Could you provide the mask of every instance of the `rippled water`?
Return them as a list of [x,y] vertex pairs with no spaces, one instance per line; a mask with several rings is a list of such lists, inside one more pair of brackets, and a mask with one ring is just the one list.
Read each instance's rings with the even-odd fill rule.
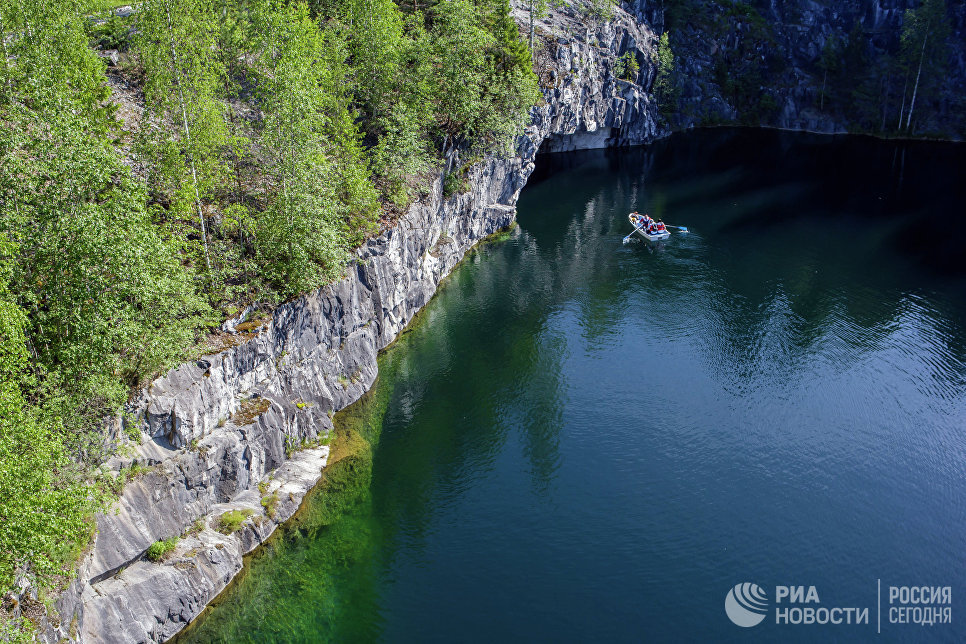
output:
[[[380,381],[345,422],[356,441],[297,523],[253,561],[249,572],[184,639],[194,641],[498,641],[785,640],[872,639],[876,630],[876,585],[952,585],[952,626],[882,625],[886,639],[966,638],[966,324],[964,147],[727,130],[682,134],[645,149],[545,157],[519,203],[519,227],[508,239],[483,248],[456,271],[408,335],[382,357]],[[749,630],[728,622],[723,599],[734,583],[759,583],[772,598],[775,585],[815,585],[823,606],[871,608],[866,626],[777,626],[772,618]],[[634,207],[694,230],[659,244],[621,243]]]

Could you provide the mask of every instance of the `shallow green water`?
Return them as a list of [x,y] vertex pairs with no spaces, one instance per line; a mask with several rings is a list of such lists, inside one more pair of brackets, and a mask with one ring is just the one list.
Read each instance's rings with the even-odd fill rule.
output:
[[[380,359],[381,375],[372,393],[352,409],[348,425],[368,443],[335,466],[301,518],[252,562],[249,572],[184,639],[197,642],[432,641],[851,640],[875,637],[877,583],[953,586],[953,624],[930,627],[883,623],[888,640],[966,637],[962,581],[966,576],[966,319],[963,259],[966,150],[960,147],[726,130],[679,135],[645,149],[545,157],[519,203],[519,227],[507,241],[484,247],[455,272],[409,333]],[[824,606],[872,607],[867,625],[737,627],[725,616],[724,599],[731,586],[747,580],[772,592],[777,584],[816,585]],[[621,243],[634,207],[693,229],[662,244]]]

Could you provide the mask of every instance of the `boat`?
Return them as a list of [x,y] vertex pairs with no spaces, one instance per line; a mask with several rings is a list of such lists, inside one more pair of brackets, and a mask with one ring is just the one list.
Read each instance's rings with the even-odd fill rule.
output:
[[659,241],[669,239],[670,233],[662,222],[656,222],[646,214],[642,215],[636,212],[632,212],[628,216],[629,221],[635,229],[631,234],[635,232],[639,234],[649,241]]

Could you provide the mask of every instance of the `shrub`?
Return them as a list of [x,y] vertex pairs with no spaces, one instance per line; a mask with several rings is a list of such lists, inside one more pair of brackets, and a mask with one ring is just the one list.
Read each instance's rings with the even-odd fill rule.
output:
[[268,517],[274,519],[276,514],[279,498],[277,492],[265,497],[260,501],[265,510]]
[[218,528],[219,532],[227,535],[235,532],[241,527],[245,520],[253,514],[253,511],[249,509],[231,510],[224,513],[219,517],[219,524]]
[[635,83],[640,70],[640,66],[635,53],[632,51],[627,51],[616,61],[614,71],[615,76]]
[[469,188],[469,183],[464,173],[459,169],[451,171],[447,174],[444,180],[443,191],[444,198],[449,198],[458,194],[466,192]]
[[205,528],[205,524],[204,519],[200,518],[199,517],[185,533],[185,536],[194,536],[202,532]]
[[148,548],[146,555],[148,559],[154,562],[162,561],[168,554],[174,550],[179,540],[179,537],[174,536],[167,539],[156,541]]

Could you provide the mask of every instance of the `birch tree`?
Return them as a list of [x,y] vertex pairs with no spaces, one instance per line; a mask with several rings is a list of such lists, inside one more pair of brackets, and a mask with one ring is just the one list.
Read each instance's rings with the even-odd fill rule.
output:
[[[161,162],[162,174],[174,184],[176,208],[190,202],[196,212],[209,279],[212,274],[204,200],[222,177],[223,168],[217,152],[228,141],[223,98],[225,69],[217,57],[215,19],[209,4],[203,0],[146,0],[141,7],[137,48],[146,76],[145,94],[152,110],[159,120]],[[173,141],[166,141],[163,127],[166,120],[177,124],[177,135]]]
[[345,51],[335,34],[322,34],[304,3],[292,4],[266,2],[259,21],[261,40],[259,67],[261,72],[259,93],[264,107],[263,144],[271,159],[267,169],[272,185],[270,205],[261,216],[258,229],[259,255],[265,271],[287,296],[318,286],[341,273],[348,255],[348,219],[355,214],[372,217],[376,209],[375,192],[367,180],[353,120],[347,110],[343,93]]
[[[913,116],[917,100],[923,94],[930,94],[941,81],[946,63],[947,51],[946,47],[950,29],[945,0],[924,0],[920,8],[907,10],[905,14],[901,37],[902,54],[906,66],[909,71],[915,70],[911,97],[904,127],[907,131],[911,131]],[[925,70],[926,78],[922,77]]]

